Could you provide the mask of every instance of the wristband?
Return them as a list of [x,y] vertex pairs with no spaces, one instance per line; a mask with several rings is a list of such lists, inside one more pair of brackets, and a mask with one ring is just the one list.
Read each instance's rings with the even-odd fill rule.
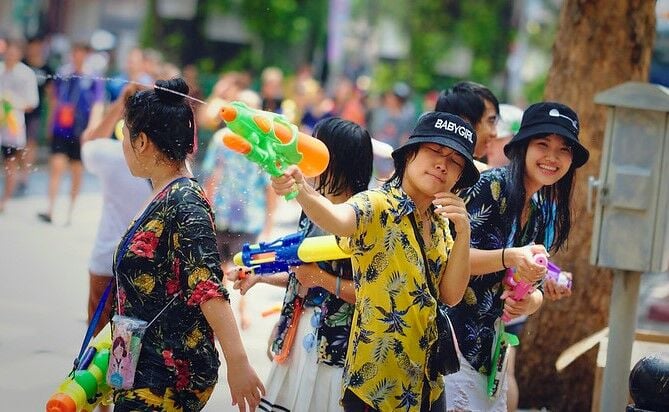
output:
[[506,247],[503,247],[502,252],[502,265],[504,269],[508,269],[507,265],[506,267],[504,256],[505,258],[505,253]]

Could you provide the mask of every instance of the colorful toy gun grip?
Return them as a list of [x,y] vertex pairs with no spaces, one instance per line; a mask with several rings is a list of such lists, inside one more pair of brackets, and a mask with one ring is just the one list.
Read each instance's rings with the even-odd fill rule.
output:
[[[522,300],[534,290],[534,285],[526,282],[521,278],[513,268],[507,269],[504,281],[505,286],[511,290],[510,297],[517,301]],[[539,264],[543,266],[547,266],[548,262],[547,256],[543,254],[536,254],[534,257],[535,263]],[[503,315],[502,319],[506,322],[510,320],[509,316]]]
[[46,412],[89,412],[94,410],[99,403],[109,401],[112,390],[106,383],[106,374],[109,363],[111,343],[111,331],[109,323],[93,340],[79,360],[76,370],[70,373],[47,402],[46,407]]
[[566,288],[571,290],[572,286],[572,279],[565,275],[565,274],[558,266],[553,263],[549,261],[547,267],[547,273],[544,280],[551,280],[555,281],[558,286],[562,286]]
[[[329,162],[329,152],[324,143],[319,140],[298,131],[297,127],[286,120],[283,116],[273,113],[252,109],[240,102],[233,102],[222,107],[220,115],[231,131],[224,135],[223,142],[229,149],[244,155],[251,161],[257,164],[271,175],[276,177],[281,176],[289,165],[297,165],[306,177],[314,177],[319,175],[326,169]],[[285,197],[290,200],[296,196],[298,192],[292,192]]]
[[334,236],[322,236],[305,238],[303,232],[298,232],[280,238],[271,242],[262,242],[252,245],[246,242],[241,252],[236,254],[233,259],[234,263],[239,266],[246,266],[252,269],[253,273],[257,275],[266,275],[288,271],[290,266],[297,266],[307,262],[313,262],[351,258],[349,254],[340,249]]
[[2,105],[2,114],[1,123],[5,124],[9,133],[12,135],[18,134],[18,123],[14,115],[11,103],[10,104],[7,100],[3,100]]

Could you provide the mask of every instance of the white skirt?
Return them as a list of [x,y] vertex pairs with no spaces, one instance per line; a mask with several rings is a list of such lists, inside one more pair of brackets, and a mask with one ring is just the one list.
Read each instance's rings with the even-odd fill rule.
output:
[[306,336],[315,332],[311,324],[311,319],[314,314],[314,307],[307,307],[301,315],[295,340],[288,357],[284,363],[280,364],[273,362],[266,385],[266,393],[257,409],[262,411],[285,412],[307,412],[316,411],[340,412],[344,409],[339,403],[341,393],[343,368],[317,363],[318,353],[318,343],[309,350],[305,349],[303,342]]
[[489,397],[487,393],[487,377],[475,370],[463,356],[459,353],[459,358],[461,366],[459,372],[445,376],[445,391],[448,411],[477,411],[496,412],[507,411],[507,391],[508,383],[506,379],[502,379],[502,385],[498,395],[493,398]]

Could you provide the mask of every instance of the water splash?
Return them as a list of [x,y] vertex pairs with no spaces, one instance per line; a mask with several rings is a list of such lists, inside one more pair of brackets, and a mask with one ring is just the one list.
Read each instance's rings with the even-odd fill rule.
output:
[[86,79],[90,79],[98,81],[111,82],[121,82],[126,84],[131,83],[142,87],[146,89],[151,89],[153,88],[158,89],[178,95],[204,105],[208,105],[208,103],[204,101],[183,93],[170,89],[153,84],[148,84],[132,80],[128,80],[119,78],[105,77],[101,76],[69,74],[67,75],[52,74],[43,75],[38,73],[37,77],[50,80],[67,80],[71,78]]

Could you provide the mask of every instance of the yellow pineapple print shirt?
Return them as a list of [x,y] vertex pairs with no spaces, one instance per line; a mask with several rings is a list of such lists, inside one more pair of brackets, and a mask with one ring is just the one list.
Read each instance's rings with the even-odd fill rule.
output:
[[[408,216],[414,211],[415,205],[401,187],[387,184],[380,188],[359,193],[346,202],[356,210],[357,230],[350,238],[340,238],[340,247],[352,254],[356,301],[345,365],[342,394],[347,388],[369,405],[382,411],[420,411],[423,382],[430,383],[430,404],[440,396],[443,390],[443,380],[430,381],[426,362],[431,345],[436,342],[436,301],[431,295],[426,282],[423,258]],[[453,243],[446,220],[432,212],[430,216],[431,242],[425,246],[430,268],[431,281],[438,285]]]

